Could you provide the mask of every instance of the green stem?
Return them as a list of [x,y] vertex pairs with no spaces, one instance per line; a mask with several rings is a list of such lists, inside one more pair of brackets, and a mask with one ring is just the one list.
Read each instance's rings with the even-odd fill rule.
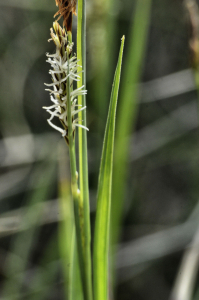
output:
[[[93,298],[91,298],[91,289],[90,285],[92,283],[88,281],[87,260],[87,250],[85,246],[86,244],[85,216],[84,211],[82,200],[80,192],[78,188],[77,179],[76,157],[75,148],[75,142],[73,134],[72,123],[71,104],[70,89],[70,76],[67,81],[67,103],[68,123],[68,127],[69,149],[70,164],[71,172],[71,182],[72,194],[74,205],[75,225],[76,229],[76,233],[78,253],[79,261],[81,276],[83,291],[85,300],[89,300]],[[67,52],[67,59],[69,63],[69,56],[69,55]],[[69,73],[69,64],[68,65],[68,75]]]
[[[77,83],[78,88],[84,85],[84,89],[86,89],[86,59],[85,55],[86,51],[86,46],[85,37],[86,39],[85,28],[86,23],[85,20],[85,0],[78,0],[78,15],[77,38],[77,55],[78,63],[81,67],[78,68],[78,72],[81,72],[83,69],[82,75],[80,79]],[[88,180],[88,174],[87,151],[87,132],[80,127],[78,131],[79,141],[79,167],[80,175],[79,173],[80,191],[81,195],[89,212],[89,203]],[[86,110],[84,110],[79,113],[79,119],[80,119],[79,123],[86,126]],[[83,105],[81,106],[86,106],[86,99],[85,95],[83,95],[78,97],[78,104]]]
[[[88,173],[87,150],[87,131],[79,127],[78,131],[79,151],[79,176],[80,196],[83,209],[84,227],[83,229],[84,233],[84,274],[85,286],[83,287],[85,299],[92,300],[92,285],[91,262],[91,258],[90,243],[91,239],[90,226],[90,215],[89,200],[88,177]],[[86,86],[86,35],[85,0],[78,0],[78,12],[77,35],[77,55],[78,63],[81,67],[78,68],[78,72],[83,70],[82,75],[80,79],[77,83],[77,87],[80,88],[83,84],[85,90]],[[78,115],[79,119],[79,123],[86,126],[86,110],[82,110]],[[78,97],[78,104],[86,107],[86,99],[85,95],[83,95]]]

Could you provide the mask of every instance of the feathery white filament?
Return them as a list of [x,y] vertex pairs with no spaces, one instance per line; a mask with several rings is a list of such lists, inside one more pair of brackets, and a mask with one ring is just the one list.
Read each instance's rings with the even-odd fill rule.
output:
[[[49,87],[53,87],[53,90],[47,89],[45,90],[50,92],[50,98],[53,103],[53,105],[46,107],[42,107],[52,116],[47,120],[49,125],[62,134],[62,136],[66,136],[68,134],[67,130],[68,126],[67,115],[67,97],[66,92],[67,84],[67,80],[70,80],[70,85],[74,81],[78,81],[80,77],[78,74],[82,72],[77,72],[79,65],[77,65],[77,58],[74,56],[67,61],[67,56],[65,52],[62,57],[59,50],[54,54],[46,54],[48,58],[47,62],[51,64],[52,69],[48,72],[51,74],[53,82],[49,84],[44,84]],[[80,127],[84,129],[88,130],[88,128],[78,123],[78,119],[74,119],[74,115],[78,114],[78,113],[86,108],[87,106],[76,109],[77,106],[82,106],[76,104],[78,95],[84,95],[88,92],[82,88],[85,86],[81,86],[81,87],[74,90],[70,92],[71,104],[72,128],[74,131],[76,127]],[[51,122],[54,117],[58,117],[66,129],[66,130],[57,126]],[[67,72],[69,68],[69,73]]]

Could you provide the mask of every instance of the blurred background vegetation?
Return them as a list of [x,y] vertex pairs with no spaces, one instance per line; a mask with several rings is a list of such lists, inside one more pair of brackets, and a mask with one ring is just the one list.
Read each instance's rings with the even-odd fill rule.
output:
[[[139,81],[136,87],[138,91],[132,99],[132,107],[135,111],[130,127],[128,166],[125,188],[120,207],[115,208],[122,212],[116,260],[115,292],[114,299],[131,300],[164,300],[171,296],[185,250],[192,242],[198,231],[199,197],[199,151],[197,93],[191,68],[190,34],[190,18],[182,0],[152,0],[150,14],[142,59],[135,82],[133,82],[134,66],[130,64],[132,32],[131,27],[136,24],[141,29],[143,25],[142,15],[136,20],[136,1],[128,0],[103,1],[87,0],[87,106],[89,177],[92,227],[94,223],[99,162],[112,82],[122,35],[126,36],[118,109],[119,116],[122,103],[126,100],[124,87],[135,89],[135,83]],[[63,217],[58,208],[58,183],[61,177],[57,159],[61,147],[67,158],[67,150],[60,134],[51,130],[46,121],[48,115],[41,107],[49,104],[49,93],[44,91],[44,82],[50,82],[45,52],[54,53],[54,44],[47,42],[56,7],[53,0],[0,0],[0,138],[0,199],[1,203],[0,232],[0,299],[64,299],[63,271],[59,251],[59,223]],[[195,284],[192,297],[183,300],[198,299],[199,285]],[[76,17],[74,17],[74,41],[76,34]],[[191,278],[190,272],[185,269],[186,278]],[[132,75],[126,72],[128,66],[132,71]],[[136,37],[139,44],[139,29]],[[67,178],[69,172],[66,167],[65,173]],[[119,175],[121,170],[115,170]]]

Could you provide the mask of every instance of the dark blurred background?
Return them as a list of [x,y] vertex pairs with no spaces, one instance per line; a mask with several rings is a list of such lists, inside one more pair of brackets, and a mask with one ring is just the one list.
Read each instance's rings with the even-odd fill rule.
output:
[[[116,267],[116,285],[115,300],[160,300],[167,300],[171,295],[185,250],[190,244],[198,230],[199,170],[199,152],[197,94],[191,65],[190,36],[190,21],[188,13],[182,0],[153,0],[152,5],[146,46],[139,86],[138,106],[135,126],[132,125],[132,132],[128,162],[128,177],[123,205],[123,214]],[[63,277],[59,258],[58,241],[58,223],[60,216],[58,208],[58,171],[57,164],[58,144],[65,146],[60,134],[49,127],[46,120],[48,116],[42,106],[50,105],[49,93],[44,90],[44,83],[50,83],[45,53],[54,53],[54,44],[47,41],[50,37],[49,30],[54,20],[53,15],[57,10],[53,0],[0,0],[0,168],[0,275],[2,299],[64,299]],[[127,57],[131,37],[131,25],[134,21],[136,0],[115,0],[111,10],[106,1],[87,0],[87,121],[89,129],[88,138],[89,176],[92,226],[94,222],[95,202],[98,176],[99,161],[112,83],[122,34],[126,36],[123,63],[124,68],[128,64]],[[197,299],[199,285],[196,280],[193,297],[182,300]],[[121,87],[126,80],[132,81],[121,74]],[[74,41],[76,36],[76,17],[74,17]],[[119,95],[118,112],[121,102],[126,100]]]

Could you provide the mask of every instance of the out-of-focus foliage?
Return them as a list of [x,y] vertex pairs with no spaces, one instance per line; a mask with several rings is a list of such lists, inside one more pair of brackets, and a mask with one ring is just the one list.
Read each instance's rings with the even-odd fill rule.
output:
[[[153,0],[146,51],[139,88],[137,118],[135,132],[132,131],[128,162],[128,175],[123,202],[123,215],[116,267],[115,291],[114,300],[142,299],[166,300],[171,294],[185,248],[194,238],[198,227],[199,173],[199,153],[197,96],[193,75],[190,67],[189,32],[190,27],[188,15],[182,0]],[[59,133],[53,132],[46,122],[47,114],[41,107],[49,104],[49,95],[44,90],[44,82],[51,82],[44,52],[54,53],[54,44],[47,42],[56,7],[53,0],[0,0],[0,131],[1,135],[0,148],[1,157],[0,192],[1,209],[0,226],[0,297],[9,289],[9,299],[65,299],[64,292],[62,265],[59,249],[57,224],[63,214],[59,214],[58,201],[58,172],[56,168],[51,179],[45,180],[49,174],[48,167],[56,156],[58,143],[66,147]],[[130,26],[134,21],[136,1],[129,0],[101,1],[87,0],[87,112],[89,132],[88,137],[89,180],[91,204],[91,219],[93,227],[97,183],[99,168],[99,161],[110,93],[121,37],[125,35],[124,67],[129,63],[126,58],[130,44]],[[127,84],[132,85],[131,75],[126,78],[121,74],[121,86]],[[32,204],[40,217],[33,218],[34,214],[28,214]],[[119,95],[118,112],[125,98]],[[12,289],[16,280],[19,284],[16,293]],[[76,21],[74,16],[74,41],[76,34],[75,26]],[[199,288],[196,284],[196,300]],[[27,235],[28,239],[22,239]]]

